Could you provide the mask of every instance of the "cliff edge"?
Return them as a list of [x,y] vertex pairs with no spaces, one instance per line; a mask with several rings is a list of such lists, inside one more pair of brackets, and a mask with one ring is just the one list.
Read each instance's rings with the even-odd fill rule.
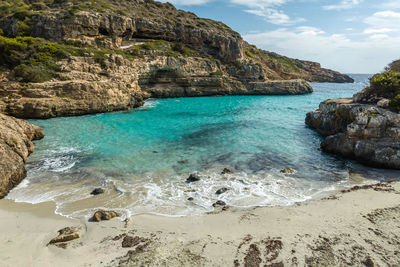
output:
[[37,140],[43,138],[44,134],[41,128],[30,124],[26,121],[0,114],[0,198],[3,198],[10,190],[21,182],[26,176],[26,171],[24,165],[28,156],[33,152],[34,146],[31,140]]
[[306,117],[306,124],[326,137],[321,146],[323,151],[340,155],[349,158],[355,159],[365,164],[376,167],[400,169],[400,65],[400,61],[394,61],[383,73],[373,76],[370,80],[370,86],[353,96],[353,98],[328,100],[321,103],[318,110],[308,113]]

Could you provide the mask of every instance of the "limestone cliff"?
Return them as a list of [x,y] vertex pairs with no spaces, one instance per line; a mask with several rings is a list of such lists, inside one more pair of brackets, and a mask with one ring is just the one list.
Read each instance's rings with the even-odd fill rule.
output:
[[8,192],[10,190],[21,182],[26,177],[26,171],[24,165],[29,154],[33,152],[34,148],[32,140],[42,139],[44,135],[42,129],[36,126],[30,124],[23,120],[18,119],[0,114],[0,198],[4,197]]
[[365,164],[377,167],[400,169],[400,116],[399,112],[400,86],[400,72],[389,69],[386,73],[376,75],[370,79],[371,85],[359,93],[348,99],[341,99],[327,100],[321,103],[318,110],[308,113],[306,119],[306,124],[313,128],[326,137],[321,146],[322,150],[328,152],[355,159]]
[[[0,48],[5,56],[0,57],[0,64],[4,69],[0,79],[0,111],[10,115],[25,118],[47,118],[61,116],[69,116],[126,109],[140,105],[143,99],[150,97],[167,97],[258,94],[299,94],[312,92],[312,88],[306,82],[298,80],[333,82],[352,82],[351,77],[323,68],[317,63],[292,59],[259,49],[246,43],[240,35],[222,23],[198,17],[191,13],[175,9],[172,5],[148,0],[123,0],[118,2],[107,0],[78,1],[72,0],[28,1],[8,1],[8,6],[0,20],[0,27],[6,37],[1,37]],[[44,38],[38,39],[16,36],[30,36]],[[278,91],[276,85],[283,85]]]

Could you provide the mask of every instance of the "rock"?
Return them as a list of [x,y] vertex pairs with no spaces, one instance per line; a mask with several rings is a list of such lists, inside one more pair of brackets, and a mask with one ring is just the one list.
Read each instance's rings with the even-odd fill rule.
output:
[[226,203],[224,201],[220,200],[216,201],[212,206],[215,207],[222,206],[226,206]]
[[58,231],[59,235],[51,240],[48,244],[52,244],[66,242],[76,239],[80,238],[80,232],[81,228],[77,227],[67,227]]
[[365,258],[362,262],[366,267],[376,267],[378,266],[375,259],[370,256],[369,256]]
[[9,191],[20,183],[26,176],[26,171],[24,165],[28,157],[34,150],[34,146],[31,140],[38,140],[44,137],[44,134],[42,129],[36,126],[32,125],[25,121],[4,115],[0,113],[0,199],[6,196]]
[[199,175],[195,173],[191,173],[193,174],[190,174],[186,181],[186,183],[190,183],[199,181],[201,180]]
[[296,173],[296,170],[295,170],[291,168],[286,168],[281,170],[280,169],[280,173],[288,174],[292,174]]
[[98,210],[100,211],[96,211],[92,218],[92,221],[99,222],[103,220],[109,220],[115,217],[119,217],[122,215],[119,213],[114,211],[110,211]]
[[217,190],[215,194],[219,195],[224,193],[228,191],[229,189],[224,187],[222,188]]
[[377,106],[381,108],[388,108],[390,103],[389,100],[390,99],[382,99],[377,102]]
[[194,199],[193,197],[190,197],[186,200],[191,201],[195,200]]
[[225,167],[221,173],[222,175],[227,174],[232,174],[233,173],[230,169],[226,168]]
[[306,119],[306,124],[320,133],[327,136],[321,144],[321,149],[326,152],[340,155],[348,158],[355,159],[364,164],[375,167],[400,169],[400,114],[379,107],[375,104],[355,103],[353,99],[335,99],[321,102],[318,110],[308,113]]
[[95,189],[89,194],[94,195],[98,195],[104,193],[104,190],[101,188],[97,188]]

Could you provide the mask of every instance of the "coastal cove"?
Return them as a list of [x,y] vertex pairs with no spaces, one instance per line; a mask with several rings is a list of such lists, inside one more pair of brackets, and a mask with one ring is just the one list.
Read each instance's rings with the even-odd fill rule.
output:
[[[112,113],[45,120],[30,120],[30,122],[43,128],[46,134],[45,138],[35,143],[36,150],[28,159],[27,166],[28,174],[26,179],[6,197],[11,200],[30,203],[56,202],[56,213],[70,217],[88,219],[96,209],[105,208],[120,211],[126,218],[136,214],[150,213],[171,216],[203,214],[214,210],[212,204],[219,199],[234,207],[285,206],[330,194],[335,191],[361,183],[371,183],[381,179],[394,180],[399,179],[399,171],[375,169],[363,166],[357,163],[325,154],[318,150],[322,137],[304,125],[305,113],[318,107],[320,102],[328,98],[350,97],[368,84],[368,75],[351,75],[357,82],[349,84],[313,83],[314,93],[296,96],[238,96],[166,99],[148,100],[143,107],[127,112]],[[185,183],[185,179],[193,172],[198,172],[202,180],[195,183]],[[106,189],[104,194],[93,197],[89,192],[98,187]],[[292,168],[297,171],[293,174],[284,174],[279,171],[285,168]],[[220,175],[223,168],[233,170],[233,174]],[[227,187],[227,192],[217,196],[216,190]]]

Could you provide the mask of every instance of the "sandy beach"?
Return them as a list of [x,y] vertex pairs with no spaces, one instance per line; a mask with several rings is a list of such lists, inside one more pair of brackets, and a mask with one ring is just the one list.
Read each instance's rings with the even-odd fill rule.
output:
[[[289,207],[263,207],[247,209],[229,208],[201,216],[193,216],[172,218],[152,215],[140,215],[131,217],[128,222],[114,219],[97,223],[70,219],[54,214],[54,206],[51,202],[37,205],[18,203],[7,200],[0,200],[0,221],[1,233],[0,266],[7,266],[306,266],[397,266],[400,262],[400,182],[355,187],[323,199],[315,200]],[[68,226],[81,226],[81,238],[57,245],[47,245],[52,238],[56,236],[58,230]]]

